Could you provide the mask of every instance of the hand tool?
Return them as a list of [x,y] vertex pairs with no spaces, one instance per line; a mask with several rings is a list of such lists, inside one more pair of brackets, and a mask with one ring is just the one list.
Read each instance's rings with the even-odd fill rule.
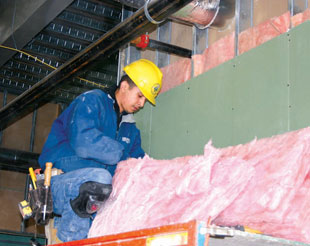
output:
[[48,200],[48,194],[50,191],[51,174],[51,170],[53,165],[51,162],[47,162],[46,164],[46,168],[44,173],[45,177],[44,181],[45,195],[45,199],[43,207],[43,221],[45,221],[46,215],[46,211]]
[[[29,219],[32,215],[33,213],[31,208],[27,200],[24,200],[18,203],[19,210],[24,220]],[[37,189],[36,182],[36,176],[34,172],[32,167],[29,168],[29,173],[31,178],[34,189]],[[31,185],[30,183],[30,188],[28,189],[31,189]]]
[[33,215],[32,210],[29,204],[26,200],[21,201],[18,205],[19,209],[19,210],[24,220],[28,219]]
[[32,167],[30,167],[29,170],[30,175],[33,185],[34,189],[37,189],[36,182],[37,181],[36,176]]

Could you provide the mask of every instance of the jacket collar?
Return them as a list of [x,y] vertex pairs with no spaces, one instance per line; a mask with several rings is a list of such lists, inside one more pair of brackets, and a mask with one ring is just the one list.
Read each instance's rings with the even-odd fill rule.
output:
[[110,97],[113,99],[114,109],[115,112],[117,117],[117,127],[118,129],[121,123],[121,122],[125,122],[121,119],[125,116],[129,114],[125,112],[121,113],[120,114],[120,109],[118,103],[117,103],[115,95],[116,89],[114,89],[113,92],[109,93]]

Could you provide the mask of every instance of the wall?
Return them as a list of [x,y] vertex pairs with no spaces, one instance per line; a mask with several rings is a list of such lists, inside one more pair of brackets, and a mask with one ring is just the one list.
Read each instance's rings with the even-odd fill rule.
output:
[[[20,201],[24,200],[24,195],[26,179],[26,175],[22,173],[0,170],[0,202],[1,200],[0,209],[0,230],[4,230],[19,231],[21,230],[21,226],[22,218],[19,212],[18,205]],[[29,220],[25,222],[25,232],[35,232],[34,220]],[[37,226],[37,233],[44,234],[44,227],[40,226]]]
[[[26,151],[30,151],[30,140],[32,124],[33,117],[33,113],[27,115],[18,121],[8,127],[3,131],[2,140],[0,144],[0,147],[21,150]],[[58,105],[52,103],[48,103],[38,109],[36,119],[34,135],[33,152],[40,153],[44,143],[45,143],[46,139],[51,128],[52,123],[59,113],[60,109]],[[16,96],[9,94],[7,96],[7,103],[13,100]],[[0,101],[2,105],[3,99],[3,93],[0,93]]]
[[256,137],[261,138],[308,126],[310,122],[310,115],[308,111],[310,104],[310,87],[308,80],[310,74],[308,59],[310,52],[310,48],[308,44],[310,29],[310,22],[306,22],[256,48],[249,51],[160,95],[157,100],[157,106],[154,108],[148,105],[136,117],[142,136],[143,147],[152,157],[161,159],[203,153],[203,146],[211,139],[216,147],[222,147],[247,142]]
[[[5,230],[20,231],[22,219],[17,206],[20,201],[24,200],[24,196],[26,179],[26,174],[10,171],[0,170],[0,202],[1,200],[0,209],[0,229]],[[32,123],[32,118],[33,114],[31,113],[7,128],[3,132],[2,141],[0,147],[19,150],[30,151],[30,139]],[[52,123],[59,113],[59,106],[55,104],[49,103],[40,108],[37,113],[34,139],[33,152],[40,153],[50,130]],[[35,232],[34,221],[30,220],[25,223],[26,228],[25,232]],[[7,103],[16,98],[12,94],[8,94],[7,99]],[[37,233],[44,233],[44,227],[37,227]],[[3,103],[3,93],[0,93],[0,102]]]

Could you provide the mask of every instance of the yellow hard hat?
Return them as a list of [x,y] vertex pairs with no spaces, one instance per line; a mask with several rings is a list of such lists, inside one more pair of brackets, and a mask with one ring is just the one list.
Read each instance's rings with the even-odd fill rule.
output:
[[156,105],[155,98],[158,94],[161,88],[162,84],[162,78],[163,76],[161,70],[152,62],[148,60],[144,59],[140,59],[126,66],[124,69],[125,72],[130,78],[137,86],[145,97],[154,105]]

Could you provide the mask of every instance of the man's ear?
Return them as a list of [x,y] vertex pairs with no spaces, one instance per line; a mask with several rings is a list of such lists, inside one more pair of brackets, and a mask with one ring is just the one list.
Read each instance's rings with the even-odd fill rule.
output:
[[122,82],[120,86],[120,90],[124,91],[128,90],[129,86],[128,82],[126,80],[122,81]]

